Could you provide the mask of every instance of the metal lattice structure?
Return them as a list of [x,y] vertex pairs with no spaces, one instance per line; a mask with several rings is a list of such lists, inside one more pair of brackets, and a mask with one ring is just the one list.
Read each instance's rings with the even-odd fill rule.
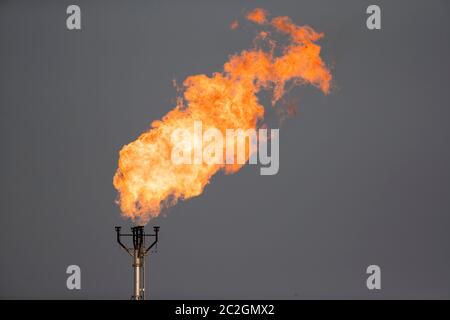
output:
[[[133,294],[131,298],[133,300],[145,300],[145,257],[158,242],[158,233],[160,227],[156,226],[154,228],[154,234],[145,234],[144,227],[142,226],[136,226],[131,228],[132,234],[120,234],[121,228],[120,226],[115,227],[117,235],[117,241],[122,248],[133,258],[133,264],[132,264],[134,272],[133,281]],[[132,237],[132,247],[128,247],[120,240],[124,237]],[[147,237],[155,238],[154,239],[153,243],[146,248],[145,239]]]

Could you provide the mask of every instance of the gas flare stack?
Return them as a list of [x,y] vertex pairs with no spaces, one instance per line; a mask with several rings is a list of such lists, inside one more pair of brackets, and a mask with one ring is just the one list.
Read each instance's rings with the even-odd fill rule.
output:
[[[136,226],[131,228],[132,234],[120,234],[121,228],[120,226],[115,227],[117,235],[117,241],[122,248],[133,258],[133,268],[134,272],[133,283],[133,294],[131,298],[133,300],[145,300],[145,257],[150,251],[150,249],[156,245],[158,241],[159,226],[154,226],[154,234],[145,234],[143,226]],[[130,248],[124,245],[121,240],[122,237],[132,237],[133,247]],[[145,242],[145,237],[151,237],[155,239],[152,244],[146,247]]]

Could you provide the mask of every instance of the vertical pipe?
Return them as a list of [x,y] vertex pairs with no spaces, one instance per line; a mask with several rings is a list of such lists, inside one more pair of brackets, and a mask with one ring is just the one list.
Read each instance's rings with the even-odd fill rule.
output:
[[142,258],[142,269],[141,267],[142,273],[141,271],[142,275],[141,277],[142,283],[142,299],[145,300],[146,298],[146,294],[145,289],[146,285],[145,278],[145,254]]
[[141,258],[139,250],[134,250],[134,256],[133,254],[134,260],[133,266],[134,270],[134,286],[133,290],[134,294],[133,299],[136,300],[140,300],[142,299],[141,294]]

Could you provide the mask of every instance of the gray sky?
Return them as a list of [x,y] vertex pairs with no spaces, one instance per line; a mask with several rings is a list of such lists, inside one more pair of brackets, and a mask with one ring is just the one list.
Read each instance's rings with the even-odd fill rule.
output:
[[[0,1],[0,129],[1,158],[0,175],[0,298],[128,298],[131,294],[131,260],[115,241],[114,225],[131,225],[120,217],[111,180],[117,167],[118,150],[173,108],[176,94],[171,82],[198,73],[217,72],[230,55],[249,47],[256,30],[247,23],[236,31],[229,30],[229,23],[247,10],[262,6],[274,15],[289,15],[297,24],[307,24],[326,34],[321,42],[324,60],[332,67],[335,89],[326,97],[313,87],[303,87],[288,93],[300,103],[298,116],[285,122],[280,131],[280,172],[274,176],[260,176],[258,166],[248,166],[232,176],[216,175],[202,196],[179,204],[153,223],[161,225],[159,251],[148,259],[148,290],[151,298],[284,298],[450,298],[450,216],[449,84],[450,80],[450,4],[445,1],[135,1],[76,1],[82,9],[82,31],[68,31],[65,25],[67,1]],[[377,3],[382,8],[382,31],[369,31],[365,25],[367,5]],[[382,290],[377,292],[366,289],[366,266],[377,263],[382,269]],[[82,269],[82,291],[66,290],[66,266],[77,263]]]

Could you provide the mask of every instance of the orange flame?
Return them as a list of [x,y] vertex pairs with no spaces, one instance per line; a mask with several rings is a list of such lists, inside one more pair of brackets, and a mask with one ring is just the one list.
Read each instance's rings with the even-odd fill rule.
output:
[[237,20],[233,20],[230,25],[230,29],[233,30],[237,29],[239,25],[238,21]]
[[320,56],[320,46],[314,43],[324,35],[316,32],[309,26],[296,26],[288,17],[276,17],[267,23],[267,11],[258,8],[248,13],[245,18],[255,23],[289,36],[289,43],[281,48],[283,53],[276,57],[273,50],[279,46],[269,38],[271,33],[267,31],[260,32],[256,38],[269,44],[270,50],[264,50],[261,45],[232,56],[224,65],[222,72],[217,72],[210,76],[202,74],[187,77],[183,83],[184,88],[183,99],[178,99],[177,106],[160,120],[153,121],[151,128],[132,142],[121,149],[118,166],[113,182],[115,187],[119,192],[118,202],[123,215],[142,225],[159,215],[162,209],[176,204],[178,200],[188,199],[200,195],[214,174],[221,170],[231,174],[237,171],[244,165],[240,164],[174,164],[171,160],[171,152],[173,145],[171,134],[178,128],[185,128],[192,131],[195,121],[201,121],[204,129],[217,128],[225,135],[225,129],[257,129],[264,117],[264,108],[259,102],[256,94],[261,90],[273,90],[273,104],[283,96],[286,82],[291,81],[296,84],[308,83],[317,87],[325,94],[329,93],[332,76]]
[[267,11],[263,9],[259,8],[257,8],[247,14],[246,17],[249,21],[259,24],[262,24],[266,22]]

